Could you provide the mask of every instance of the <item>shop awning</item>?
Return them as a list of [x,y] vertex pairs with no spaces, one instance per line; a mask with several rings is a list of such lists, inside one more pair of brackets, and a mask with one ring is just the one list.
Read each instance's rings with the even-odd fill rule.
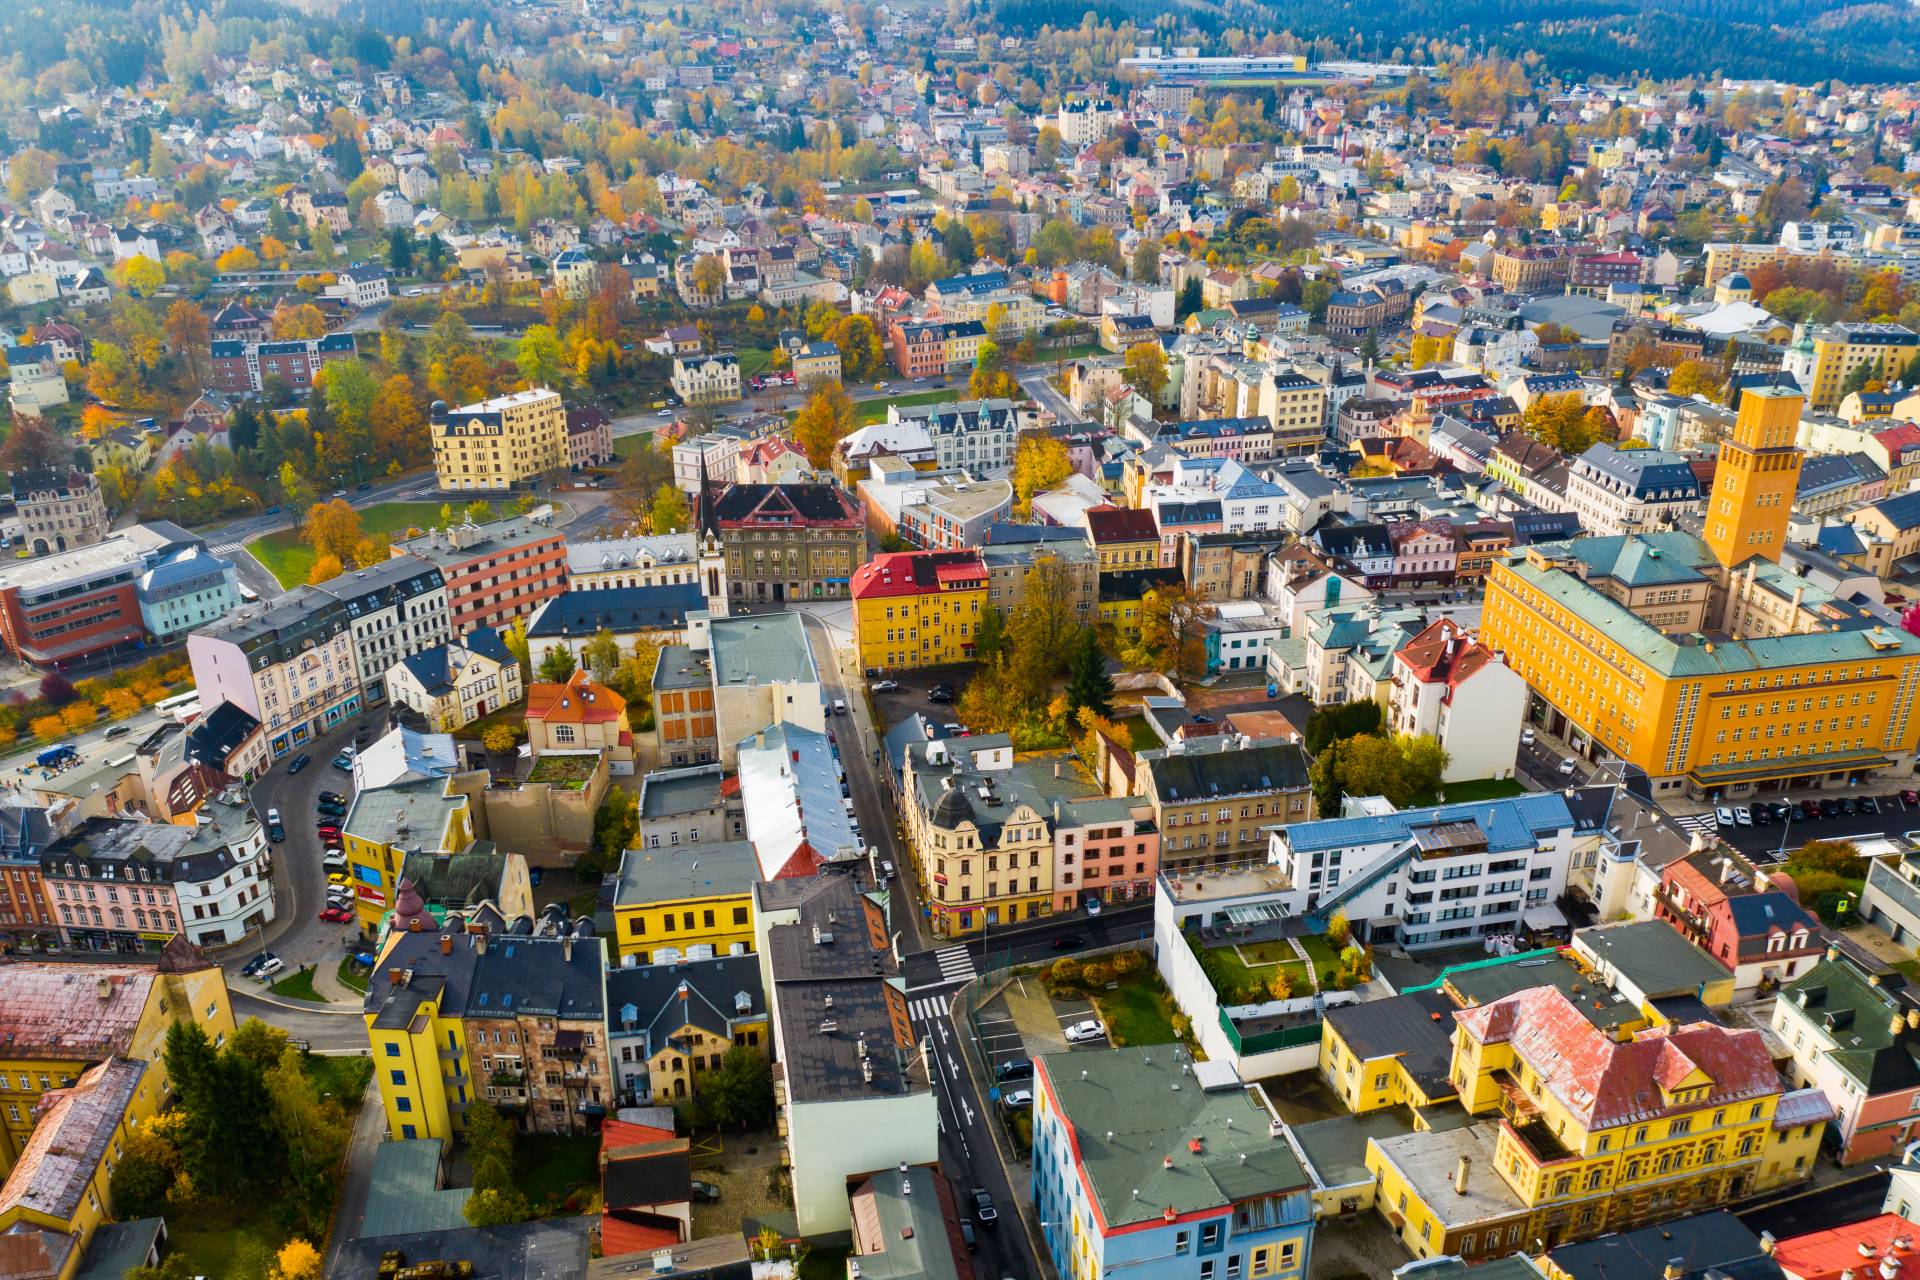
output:
[[1687,777],[1701,788],[1714,788],[1750,782],[1794,779],[1835,772],[1886,767],[1891,763],[1888,757],[1876,751],[1861,749],[1764,760],[1732,762],[1698,766],[1688,771]]

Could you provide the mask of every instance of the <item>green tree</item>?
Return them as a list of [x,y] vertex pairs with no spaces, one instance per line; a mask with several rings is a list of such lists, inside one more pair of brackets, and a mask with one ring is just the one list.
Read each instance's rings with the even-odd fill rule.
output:
[[387,250],[388,265],[395,274],[404,276],[412,273],[414,253],[414,243],[410,234],[403,228],[396,227],[390,233]]
[[312,1077],[306,1072],[302,1051],[286,1044],[277,1063],[264,1074],[264,1091],[271,1104],[272,1130],[285,1169],[275,1187],[277,1208],[286,1225],[295,1232],[317,1238],[326,1231],[334,1193],[334,1177],[351,1135],[351,1125],[339,1100],[322,1100]]
[[620,663],[621,655],[617,640],[609,629],[601,627],[582,649],[582,658],[587,669],[597,681],[605,685],[611,680]]
[[988,603],[976,625],[974,653],[976,663],[989,664],[1004,656],[1007,641],[1005,613],[996,606]]
[[462,511],[462,518],[465,523],[476,524],[484,524],[492,521],[495,517],[495,512],[491,503],[483,499],[476,499],[468,504]]
[[532,1210],[525,1197],[516,1191],[487,1188],[475,1192],[466,1203],[462,1213],[469,1225],[475,1227],[491,1227],[509,1225],[525,1221],[532,1216]]
[[720,1128],[756,1129],[771,1123],[774,1103],[772,1074],[768,1061],[758,1049],[734,1044],[724,1055],[719,1069],[708,1074],[701,1083],[699,1097],[700,1109],[706,1122]]
[[1152,405],[1157,407],[1169,380],[1169,368],[1164,348],[1157,341],[1133,344],[1127,351],[1122,361],[1122,377],[1124,382]]
[[545,650],[538,669],[541,680],[552,683],[564,683],[571,677],[576,668],[576,661],[572,652],[563,646],[551,645]]
[[656,535],[678,532],[688,527],[691,516],[685,496],[675,484],[662,483],[655,492],[647,514],[650,530]]
[[636,793],[624,787],[611,787],[595,816],[593,840],[593,857],[580,859],[582,864],[588,864],[595,873],[616,867],[623,852],[632,846],[637,835],[639,819]]
[[1314,279],[1306,282],[1302,287],[1300,304],[1315,322],[1324,322],[1327,307],[1333,292],[1333,285],[1325,279]]
[[1082,628],[1068,664],[1067,694],[1070,707],[1076,711],[1085,708],[1102,717],[1110,716],[1114,684],[1106,668],[1106,657],[1092,628]]
[[1158,283],[1160,246],[1152,240],[1143,238],[1134,251],[1131,262],[1132,275],[1136,282],[1144,284]]
[[131,1135],[111,1178],[110,1189],[115,1213],[125,1220],[159,1215],[166,1210],[168,1196],[181,1169],[180,1152],[150,1126]]
[[1198,275],[1189,275],[1182,285],[1176,299],[1176,319],[1182,321],[1204,308],[1204,295],[1202,285]]
[[560,386],[565,363],[565,355],[558,333],[551,325],[537,324],[528,327],[516,350],[515,366],[530,387],[556,387]]

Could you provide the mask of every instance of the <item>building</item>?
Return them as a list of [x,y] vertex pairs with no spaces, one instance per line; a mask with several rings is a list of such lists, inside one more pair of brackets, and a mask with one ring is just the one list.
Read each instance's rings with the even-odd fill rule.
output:
[[1662,867],[1653,900],[1655,918],[1663,920],[1733,975],[1735,990],[1744,998],[1764,987],[1772,989],[1801,975],[1816,962],[1824,947],[1818,922],[1800,906],[1790,882],[1786,889],[1729,847],[1694,851]]
[[1142,753],[1137,759],[1134,790],[1152,805],[1155,825],[1160,833],[1161,868],[1176,871],[1243,862],[1260,855],[1268,840],[1267,832],[1281,823],[1306,824],[1314,817],[1306,753],[1298,743],[1281,741],[1239,746],[1237,738],[1213,750],[1181,748]]
[[1782,366],[1796,377],[1812,409],[1822,412],[1834,412],[1846,393],[1848,380],[1864,369],[1867,378],[1884,382],[1897,382],[1907,366],[1920,352],[1920,334],[1897,323],[1839,322],[1808,333],[1801,329]]
[[968,661],[973,657],[973,638],[986,603],[987,571],[978,551],[885,552],[854,571],[852,585],[855,642],[862,668],[898,669]]
[[1597,537],[1533,545],[1492,566],[1482,618],[1482,642],[1502,653],[1537,696],[1541,724],[1571,739],[1584,756],[1607,751],[1648,774],[1655,793],[1685,788],[1690,795],[1746,795],[1758,787],[1844,785],[1879,769],[1910,764],[1920,723],[1907,713],[1920,686],[1920,641],[1779,567],[1801,456],[1793,443],[1802,401],[1797,393],[1767,386],[1744,392],[1733,437],[1721,446],[1703,538],[1681,533]]
[[978,320],[943,321],[939,320],[919,321],[896,319],[889,329],[889,344],[897,372],[904,378],[939,376],[968,369],[977,359],[980,346],[987,337],[984,325]]
[[362,710],[364,703],[355,656],[352,620],[345,605],[329,593],[303,586],[270,601],[244,606],[224,620],[189,634],[187,652],[203,703],[233,702],[266,726],[269,749],[274,760],[331,731]]
[[1110,505],[1092,507],[1085,512],[1085,528],[1097,558],[1099,573],[1103,575],[1160,567],[1162,560],[1159,530],[1151,511]]
[[711,668],[708,656],[680,643],[660,646],[653,676],[654,735],[660,764],[673,766],[702,765],[719,758],[720,745],[717,733]]
[[533,484],[538,478],[563,472],[570,464],[566,406],[557,392],[544,388],[534,388],[451,409],[442,401],[435,401],[429,413],[429,426],[440,493],[498,493]]
[[1920,1122],[1920,1005],[1907,992],[1890,990],[1833,947],[1796,979],[1785,983],[1773,1005],[1772,1030],[1792,1055],[1791,1077],[1796,1086],[1820,1089],[1833,1106],[1835,1117],[1830,1135],[1843,1166],[1871,1160],[1898,1160]]
[[888,405],[888,425],[917,424],[923,427],[934,451],[933,471],[960,467],[973,476],[996,474],[1013,463],[1020,432],[1038,426],[1038,416],[1007,399],[989,399],[920,406]]
[[850,1229],[849,1182],[877,1171],[937,1163],[939,1120],[929,1067],[915,1037],[884,913],[872,898],[859,893],[851,876],[825,875],[762,881],[754,886],[755,945],[773,1024],[777,1120],[792,1177],[796,1226],[803,1237]]
[[378,955],[363,1008],[389,1139],[450,1138],[464,1129],[466,1111],[483,1098],[507,1113],[521,1132],[574,1134],[587,1130],[590,1115],[604,1115],[613,1098],[613,1078],[606,1050],[605,953],[590,925],[542,918],[543,932],[496,927],[501,917],[481,910],[456,928],[389,933]]
[[567,589],[576,591],[613,587],[637,587],[699,582],[698,551],[695,536],[689,532],[567,543]]
[[90,963],[19,960],[0,970],[0,986],[5,992],[0,1062],[0,1161],[10,1171],[18,1161],[34,1128],[42,1100],[54,1089],[73,1087],[88,1068],[114,1058],[147,1062],[156,1088],[166,1091],[165,1037],[175,1020],[193,1020],[217,1043],[233,1033],[236,1027],[224,976],[219,967],[182,937],[175,937],[156,955]]
[[842,379],[842,354],[833,342],[816,341],[807,343],[792,354],[792,368],[797,384],[804,389],[819,383],[830,382],[839,383]]
[[135,583],[143,625],[156,640],[165,642],[222,619],[241,603],[236,565],[193,545],[155,558]]
[[1663,1024],[1617,1040],[1599,1027],[1557,986],[1537,986],[1451,1015],[1457,1026],[1449,1076],[1467,1113],[1481,1119],[1461,1127],[1368,1138],[1364,1164],[1378,1182],[1375,1206],[1414,1256],[1499,1257],[1521,1246],[1549,1247],[1728,1202],[1808,1177],[1830,1110],[1817,1091],[1789,1092],[1775,1072],[1761,1032],[1702,1021]]
[[840,785],[843,770],[828,734],[793,721],[769,726],[737,744],[737,772],[748,841],[753,845],[760,864],[760,879],[767,880],[813,876],[828,864],[853,864],[865,857],[850,805],[845,804]]
[[1090,903],[1121,904],[1149,897],[1158,868],[1160,834],[1153,824],[1151,809],[1137,796],[1095,796],[1056,801],[1050,818],[1054,845],[1053,911],[1068,912]]
[[802,614],[782,613],[745,618],[713,620],[708,633],[712,699],[719,761],[724,768],[733,768],[740,747],[749,737],[772,726],[793,723],[824,738],[828,731],[828,707],[817,661]]
[[565,591],[541,604],[527,625],[526,636],[535,664],[557,648],[571,653],[582,662],[587,648],[603,631],[613,637],[622,652],[630,652],[645,641],[664,642],[681,639],[706,613],[707,600],[697,583],[664,586]]
[[108,511],[98,480],[89,470],[49,468],[15,473],[10,479],[21,528],[20,538],[32,555],[41,556],[98,543],[109,531]]
[[147,632],[138,589],[151,562],[177,548],[202,545],[199,539],[179,528],[162,522],[119,530],[90,545],[59,553],[0,565],[0,641],[17,661],[56,670],[92,663],[141,647]]
[[622,964],[670,966],[683,961],[742,955],[753,948],[754,930],[751,915],[752,888],[758,877],[759,863],[752,845],[745,840],[681,841],[676,831],[661,842],[658,832],[644,837],[646,845],[624,851],[613,885],[614,951]]
[[578,471],[611,463],[616,459],[611,417],[600,407],[589,405],[568,407],[566,414],[567,459],[570,469]]
[[104,817],[88,818],[71,833],[50,843],[39,856],[43,892],[59,925],[63,945],[77,952],[159,952],[178,934],[196,946],[219,947],[236,943],[275,919],[275,899],[265,831],[246,800],[231,795],[202,804],[189,825]]
[[347,571],[314,588],[338,601],[349,619],[355,672],[367,706],[379,706],[387,702],[386,674],[396,663],[445,644],[450,638],[446,582],[438,567],[423,559],[402,555],[366,567]]
[[532,614],[539,605],[568,588],[568,549],[566,536],[546,523],[525,516],[478,524],[466,523],[396,543],[394,553],[421,557],[438,567],[445,583],[452,636],[463,636],[477,626],[504,632],[515,619]]
[[1101,99],[1075,99],[1061,102],[1057,115],[1057,126],[1063,145],[1076,150],[1101,141],[1116,125],[1119,115],[1110,104]]
[[1504,293],[1533,295],[1560,292],[1568,280],[1573,258],[1559,247],[1544,246],[1500,246],[1492,257],[1491,275],[1494,282]]
[[634,743],[625,700],[619,693],[595,681],[584,668],[576,668],[564,683],[535,681],[528,686],[525,719],[529,745],[534,756],[549,751],[599,751],[608,757],[610,770],[617,773],[633,772]]
[[1501,658],[1450,618],[1440,618],[1395,651],[1386,719],[1393,733],[1432,736],[1449,755],[1441,782],[1513,777],[1516,754],[1529,696],[1525,683]]
[[1567,469],[1566,501],[1588,532],[1605,536],[1649,531],[1676,526],[1681,517],[1698,514],[1702,496],[1699,480],[1684,456],[1653,449],[1620,450],[1606,443],[1593,444]]
[[703,484],[697,517],[705,595],[713,601],[774,602],[846,598],[854,569],[866,560],[865,526],[858,506],[846,492],[833,484],[732,484],[717,493]]
[[272,380],[296,392],[310,390],[319,371],[328,363],[357,359],[354,335],[348,332],[335,332],[317,338],[288,340],[214,340],[210,346],[212,390],[239,396],[261,394]]
[[710,354],[674,357],[670,386],[688,407],[726,403],[739,400],[742,393],[742,379],[738,357],[731,353]]
[[1035,1061],[1032,1114],[1035,1206],[1054,1269],[1066,1280],[1093,1280],[1116,1272],[1161,1280],[1195,1276],[1244,1276],[1252,1280],[1295,1280],[1308,1274],[1315,1217],[1312,1182],[1279,1115],[1259,1084],[1244,1084],[1228,1063],[1195,1062],[1178,1045],[1119,1048],[1095,1054],[1050,1053]]
[[715,762],[683,768],[657,769],[643,776],[639,793],[639,824],[634,847],[652,849],[702,843],[718,844],[744,837],[744,812],[737,787]]
[[670,1105],[698,1095],[701,1077],[719,1068],[727,1052],[736,1045],[768,1054],[772,1041],[770,1019],[763,990],[759,956],[744,953],[683,963],[642,964],[609,969],[606,981],[607,1041],[618,1106]]
[[469,796],[454,791],[450,767],[432,767],[429,774],[369,789],[363,781],[353,794],[348,812],[340,824],[349,883],[354,891],[356,919],[364,931],[373,932],[386,912],[396,905],[396,893],[409,857],[423,853],[451,856],[466,851],[473,842],[472,819]]
[[520,664],[493,630],[479,626],[462,640],[444,643],[400,659],[385,674],[383,682],[391,702],[419,714],[430,733],[452,733],[503,707],[519,702],[525,694]]

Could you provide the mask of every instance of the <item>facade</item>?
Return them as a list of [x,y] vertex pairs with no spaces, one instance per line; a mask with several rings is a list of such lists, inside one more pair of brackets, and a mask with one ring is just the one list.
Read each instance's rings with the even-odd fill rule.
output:
[[643,776],[639,790],[639,824],[634,847],[647,849],[676,848],[684,844],[719,844],[739,839],[745,834],[744,813],[738,790],[716,762],[681,768],[657,769]]
[[890,329],[889,343],[897,371],[906,378],[943,375],[967,369],[976,361],[981,343],[988,338],[983,324],[979,320],[919,321],[895,320]]
[[692,533],[661,534],[592,541],[569,541],[567,545],[567,589],[576,591],[613,587],[633,587],[670,585],[699,581],[697,541]]
[[1702,494],[1697,478],[1684,456],[1652,449],[1620,450],[1603,442],[1592,446],[1567,469],[1566,496],[1570,509],[1579,516],[1583,529],[1605,536],[1647,531],[1674,526],[1682,516],[1698,514]]
[[1152,821],[1151,809],[1137,796],[1096,796],[1056,802],[1051,816],[1054,847],[1053,911],[1071,911],[1093,901],[1112,905],[1149,898],[1157,871],[1160,836]]
[[131,650],[140,644],[146,632],[138,588],[149,556],[159,549],[152,541],[129,536],[133,531],[121,531],[95,544],[70,551],[0,566],[0,641],[17,661],[52,669],[61,669]]
[[565,535],[545,524],[522,516],[478,525],[466,523],[395,544],[394,553],[417,556],[436,565],[445,581],[452,636],[459,637],[480,626],[503,632],[516,618],[531,615],[542,603],[568,588],[568,549]]
[[1799,335],[1784,367],[1796,375],[1814,411],[1833,412],[1843,398],[1846,381],[1864,367],[1870,371],[1870,377],[1884,382],[1897,381],[1908,363],[1920,352],[1920,334],[1899,324],[1856,322],[1841,322]]
[[1654,913],[1733,975],[1735,991],[1741,996],[1788,983],[1811,967],[1823,951],[1819,924],[1787,890],[1776,886],[1771,877],[1730,849],[1696,851],[1663,867],[1653,899]]
[[523,698],[524,689],[520,664],[491,628],[475,628],[463,640],[444,643],[404,657],[389,668],[382,679],[389,698],[396,705],[408,708],[423,718],[430,733],[451,733]]
[[545,751],[600,751],[608,755],[614,772],[632,772],[633,740],[624,697],[594,680],[584,668],[577,668],[564,684],[536,681],[528,686],[525,720],[530,748],[536,756]]
[[614,968],[607,973],[607,1040],[619,1106],[670,1105],[699,1095],[701,1078],[719,1068],[727,1052],[736,1045],[766,1054],[772,1046],[770,1020],[761,983],[759,957],[743,954],[683,964],[661,964]]
[[451,1139],[464,1129],[466,1111],[483,1098],[507,1113],[522,1132],[580,1134],[613,1103],[613,1078],[606,1050],[605,961],[603,941],[561,920],[557,930],[543,917],[544,932],[497,932],[477,914],[462,929],[389,933],[369,980],[364,1015],[390,1140]]
[[1820,1089],[1832,1104],[1836,1115],[1829,1134],[1842,1164],[1899,1160],[1920,1124],[1920,1008],[1908,994],[1890,990],[1831,947],[1821,960],[1784,986],[1773,1005],[1772,1030],[1792,1054],[1791,1078],[1797,1086]]
[[244,606],[224,620],[189,634],[187,652],[204,704],[232,701],[265,725],[271,757],[278,759],[359,713],[364,704],[354,649],[353,620],[340,600],[315,588],[302,587],[269,601]]
[[12,489],[21,526],[21,539],[33,555],[45,555],[97,543],[107,535],[110,520],[98,480],[89,470],[51,468],[20,472],[12,475]]
[[450,409],[444,402],[436,401],[430,410],[429,426],[440,493],[495,493],[529,485],[540,477],[564,471],[570,464],[566,406],[557,392],[544,388],[536,388]]
[[752,844],[737,839],[681,841],[679,832],[669,832],[663,841],[657,832],[642,838],[646,845],[624,851],[613,887],[614,949],[622,964],[671,965],[684,961],[743,955],[753,948],[752,891],[760,866]]
[[678,356],[674,358],[670,384],[686,406],[714,405],[741,399],[742,380],[738,358],[729,352],[709,355]]
[[720,746],[716,733],[715,701],[710,664],[707,658],[684,644],[661,645],[653,677],[654,736],[661,766],[703,765],[718,758]]
[[1274,742],[1212,750],[1184,749],[1145,753],[1137,760],[1134,789],[1152,805],[1155,825],[1160,834],[1160,866],[1178,872],[1242,862],[1259,857],[1268,843],[1268,831],[1280,823],[1309,823],[1315,813],[1308,777],[1308,758],[1298,743]]
[[854,569],[866,560],[865,529],[858,506],[843,489],[831,484],[734,484],[717,493],[703,485],[697,524],[702,540],[703,587],[708,600],[772,602],[846,598]]
[[567,461],[570,469],[578,471],[611,463],[616,457],[610,416],[602,409],[591,405],[570,407],[566,412]]
[[1190,1061],[1178,1046],[1115,1049],[1095,1055],[1049,1054],[1035,1062],[1032,1123],[1035,1204],[1054,1269],[1065,1280],[1093,1280],[1114,1273],[1169,1280],[1200,1275],[1295,1280],[1308,1274],[1315,1217],[1313,1184],[1280,1117],[1258,1084],[1244,1084],[1228,1063]]
[[137,581],[136,592],[145,629],[158,640],[167,641],[222,619],[242,602],[235,564],[191,545],[154,561]]
[[1395,651],[1392,685],[1385,716],[1393,732],[1432,736],[1449,755],[1442,783],[1513,776],[1518,743],[1528,702],[1527,685],[1503,660],[1450,618],[1440,618]]
[[446,584],[440,569],[428,561],[402,554],[368,567],[348,571],[315,588],[339,601],[349,620],[356,676],[367,706],[380,706],[387,701],[386,674],[396,663],[445,644],[450,638]]
[[889,405],[888,424],[917,423],[924,427],[934,451],[934,470],[960,468],[975,476],[997,474],[1012,465],[1020,431],[1038,425],[1037,417],[1006,398],[920,406]]
[[973,657],[973,638],[986,602],[987,570],[977,550],[882,553],[855,571],[850,589],[854,604],[854,636],[862,668],[899,669],[967,661]]
[[269,380],[276,380],[294,391],[310,390],[320,369],[330,362],[356,359],[355,339],[351,333],[341,332],[304,340],[214,340],[210,348],[212,389],[225,393],[242,396],[260,394]]

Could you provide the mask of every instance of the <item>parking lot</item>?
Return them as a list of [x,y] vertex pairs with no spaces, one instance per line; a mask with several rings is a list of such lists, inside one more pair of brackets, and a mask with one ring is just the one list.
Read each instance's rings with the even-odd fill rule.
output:
[[[1814,840],[1848,840],[1871,835],[1901,835],[1920,827],[1920,805],[1901,792],[1863,795],[1851,792],[1790,801],[1757,800],[1719,806],[1713,811],[1676,819],[1683,828],[1715,835],[1752,856],[1770,860]],[[1780,809],[1791,804],[1792,817],[1783,817]],[[1809,817],[1808,805],[1815,806]]]
[[[973,1021],[980,1051],[997,1083],[1002,1070],[1009,1065],[1045,1055],[1074,1051],[1093,1051],[1111,1047],[1104,1033],[1076,1043],[1067,1040],[1067,1028],[1099,1017],[1088,998],[1080,995],[1054,998],[1035,974],[1017,979],[979,1010]],[[1031,1087],[1030,1075],[1021,1074],[998,1085],[999,1095]],[[989,1101],[998,1101],[990,1089]]]
[[[899,671],[883,670],[879,676],[867,678],[869,689],[876,680],[890,680],[899,684],[896,690],[872,693],[871,700],[884,732],[917,713],[937,724],[958,723],[957,702],[973,670],[972,666],[963,664]],[[947,702],[937,702],[928,697],[930,690],[942,684],[952,689],[955,698]]]

